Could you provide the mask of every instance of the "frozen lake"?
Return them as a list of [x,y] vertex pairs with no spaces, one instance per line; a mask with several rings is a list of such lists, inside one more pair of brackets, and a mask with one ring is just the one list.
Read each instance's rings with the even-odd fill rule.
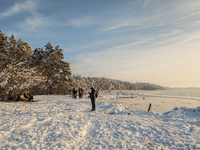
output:
[[142,110],[147,111],[150,102],[152,105],[151,111],[162,113],[173,110],[176,107],[197,108],[196,107],[200,106],[200,91],[190,90],[192,91],[186,90],[160,90],[158,91],[128,91],[126,92],[134,93],[136,96],[136,98],[129,98],[115,99],[107,100],[107,102],[112,103],[117,103],[122,104],[126,106],[130,109],[137,110]]

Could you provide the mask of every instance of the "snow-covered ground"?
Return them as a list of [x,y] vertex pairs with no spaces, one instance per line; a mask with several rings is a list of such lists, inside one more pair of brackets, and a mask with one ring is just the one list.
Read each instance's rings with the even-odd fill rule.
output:
[[80,99],[72,99],[71,97],[62,95],[64,96],[35,96],[33,100],[37,101],[32,103],[14,102],[7,103],[1,102],[0,106],[0,149],[9,149],[14,150],[29,149],[27,150],[36,149],[40,150],[44,149],[91,150],[105,149],[118,150],[124,149],[135,150],[133,149],[142,150],[169,150],[173,150],[177,149],[184,150],[193,150],[200,149],[200,107],[187,109],[188,108],[178,108],[163,114],[152,112],[129,110],[124,106],[120,104],[112,104],[104,102],[96,102],[96,111],[92,112],[90,100],[86,98]]

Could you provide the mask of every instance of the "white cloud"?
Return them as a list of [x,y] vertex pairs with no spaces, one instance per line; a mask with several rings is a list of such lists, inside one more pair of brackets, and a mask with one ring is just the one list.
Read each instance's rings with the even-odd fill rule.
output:
[[189,18],[200,14],[200,12],[195,12],[197,13],[193,13],[178,19],[176,20],[181,20]]
[[35,4],[34,1],[30,0],[26,0],[25,2],[20,3],[16,3],[7,10],[5,12],[1,12],[0,15],[0,19],[2,18],[9,17],[16,14],[21,12],[25,10],[31,11],[35,8]]
[[90,17],[81,17],[83,18],[78,18],[70,20],[65,24],[63,25],[67,25],[77,27],[88,26],[89,25],[96,24],[94,20]]
[[16,23],[17,27],[21,29],[21,30],[28,31],[36,30],[36,28],[43,26],[50,26],[52,25],[52,21],[49,20],[51,20],[50,17],[46,17],[43,15],[36,12],[36,1],[32,0],[26,0],[20,3],[16,3],[4,12],[0,13],[0,19],[3,18],[18,14],[24,11],[30,11],[32,15],[33,16],[30,16],[23,21],[21,21],[18,23]]
[[105,31],[113,30],[116,29],[127,26],[131,26],[131,24],[129,23],[122,23],[117,25],[116,25],[103,28],[102,30]]
[[37,12],[37,1],[35,0],[26,0],[20,3],[16,3],[4,12],[0,13],[0,19],[3,18],[12,16],[24,12],[22,11],[27,11],[31,12],[31,16],[29,16],[24,20],[18,21],[18,23],[16,23],[16,26],[20,29],[26,31],[36,31],[37,28],[43,26],[41,27],[47,26],[51,26],[53,23],[52,19],[50,17],[46,17],[43,15]]
[[145,8],[148,4],[150,0],[146,0],[146,2],[145,2],[143,7]]
[[32,18],[28,18],[23,22],[18,24],[18,27],[23,30],[28,31],[36,30],[36,28],[40,27],[44,27],[51,26],[53,24],[53,20],[52,22],[51,18],[47,17],[42,16],[44,15],[34,13],[34,16]]

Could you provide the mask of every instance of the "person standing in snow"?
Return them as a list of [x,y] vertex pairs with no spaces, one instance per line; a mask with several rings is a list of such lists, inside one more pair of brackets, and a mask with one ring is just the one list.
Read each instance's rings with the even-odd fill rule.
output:
[[78,89],[79,98],[81,98],[81,88]]
[[75,86],[72,91],[73,95],[74,100],[75,99],[77,94],[77,89],[76,91]]
[[92,86],[91,88],[91,92],[88,94],[90,94],[91,104],[92,102],[92,107],[91,111],[95,111],[95,92],[96,92],[94,88]]
[[83,91],[84,91],[81,87],[81,98],[83,98]]

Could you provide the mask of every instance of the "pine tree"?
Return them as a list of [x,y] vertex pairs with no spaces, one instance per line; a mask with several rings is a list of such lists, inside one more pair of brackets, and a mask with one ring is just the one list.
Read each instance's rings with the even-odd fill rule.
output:
[[29,65],[31,68],[35,68],[35,76],[36,76],[38,80],[34,82],[38,83],[34,85],[33,85],[29,88],[29,92],[30,90],[32,94],[45,94],[47,93],[44,93],[45,87],[46,76],[45,78],[42,73],[43,72],[42,63],[44,59],[43,60],[44,54],[44,52],[42,48],[41,49],[39,48],[35,48],[35,49],[32,54],[28,59],[29,59]]
[[41,73],[44,78],[45,76],[45,82],[42,87],[43,89],[40,88],[40,90],[39,94],[66,94],[66,93],[72,86],[72,81],[70,68],[69,63],[64,61],[64,57],[62,51],[64,51],[58,47],[60,46],[56,46],[55,49],[53,47],[49,41],[45,46],[45,51],[41,48],[36,48],[33,52],[32,58],[33,62],[32,64],[36,64]]

